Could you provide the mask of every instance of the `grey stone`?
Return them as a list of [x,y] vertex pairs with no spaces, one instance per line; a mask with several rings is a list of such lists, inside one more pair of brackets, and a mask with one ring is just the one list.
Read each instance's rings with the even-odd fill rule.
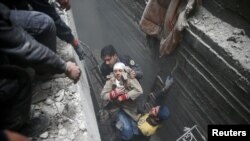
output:
[[63,111],[65,107],[65,105],[60,102],[56,102],[55,104],[58,111],[59,114],[60,112],[60,115]]
[[75,85],[71,85],[69,88],[69,91],[72,93],[76,93],[77,89]]
[[54,116],[55,116],[57,112],[57,110],[56,109],[51,107],[51,106],[44,105],[41,109],[43,111],[47,113],[49,114],[47,115]]
[[67,134],[67,130],[64,128],[63,128],[59,130],[58,135],[62,136]]
[[83,131],[87,130],[84,124],[82,123],[80,124],[78,124],[78,128]]
[[71,140],[72,140],[76,137],[75,136],[74,134],[70,134],[68,138]]
[[62,89],[54,96],[58,97],[62,95],[64,95],[65,91],[66,90]]
[[33,115],[33,117],[39,117],[41,113],[40,111],[35,111]]
[[58,98],[57,96],[55,100],[58,102],[62,101],[64,97],[64,90],[61,90],[58,92],[59,94]]
[[62,123],[61,125],[60,123],[58,126],[58,129],[62,129],[63,127]]
[[47,105],[50,105],[54,103],[54,102],[51,98],[47,98],[45,102]]
[[39,136],[39,137],[43,139],[47,139],[49,134],[48,133],[47,131],[45,132]]

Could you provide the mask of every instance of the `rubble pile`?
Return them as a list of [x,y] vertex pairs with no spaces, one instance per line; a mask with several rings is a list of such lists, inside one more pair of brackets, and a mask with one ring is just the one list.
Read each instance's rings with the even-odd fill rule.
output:
[[[87,136],[87,130],[85,127],[83,112],[80,105],[80,95],[78,91],[77,85],[76,85],[69,79],[64,75],[55,75],[49,77],[47,81],[35,80],[33,87],[33,92],[31,112],[31,117],[36,117],[43,113],[48,115],[50,119],[50,125],[47,130],[47,131],[42,134],[38,137],[32,140],[45,141],[82,141],[86,140]],[[66,44],[61,41],[58,41],[58,53],[63,59],[68,60],[72,60],[72,56],[69,52],[69,48]]]
[[203,32],[207,35],[215,42],[225,50],[230,57],[231,55],[233,59],[238,61],[245,69],[250,70],[250,64],[249,66],[250,60],[249,62],[250,50],[249,46],[250,44],[250,38],[248,37],[243,29],[236,28],[214,16],[205,9],[204,8],[200,8],[198,14],[192,18],[190,22],[198,29]]

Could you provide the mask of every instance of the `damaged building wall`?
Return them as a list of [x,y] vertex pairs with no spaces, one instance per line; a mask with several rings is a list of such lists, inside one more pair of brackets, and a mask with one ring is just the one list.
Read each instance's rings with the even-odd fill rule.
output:
[[[221,0],[215,0],[213,1],[204,1],[203,5],[189,21],[190,27],[184,31],[184,36],[183,40],[173,54],[161,59],[161,70],[160,74],[164,79],[166,74],[171,72],[176,67],[173,73],[175,83],[169,92],[165,100],[165,104],[169,106],[171,113],[170,119],[164,123],[164,125],[152,140],[176,140],[190,128],[195,126],[201,132],[195,131],[195,138],[207,137],[207,124],[246,124],[250,122],[250,105],[248,101],[250,100],[250,63],[249,59],[250,53],[249,47],[250,43],[249,36],[249,29],[248,14],[244,12],[244,6],[239,11],[226,7],[236,1],[231,1],[219,6],[223,13],[212,9],[218,6],[218,2],[224,2]],[[133,15],[137,15],[142,12],[129,6],[124,0],[120,0],[120,5],[131,13],[136,13]],[[158,44],[154,44],[157,51]],[[136,16],[132,16],[134,19]]]

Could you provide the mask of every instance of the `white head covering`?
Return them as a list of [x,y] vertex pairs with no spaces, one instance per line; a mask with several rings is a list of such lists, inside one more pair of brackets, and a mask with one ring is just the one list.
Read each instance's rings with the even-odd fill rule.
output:
[[120,70],[118,69],[124,70],[125,68],[125,64],[121,62],[118,62],[114,65],[113,70]]

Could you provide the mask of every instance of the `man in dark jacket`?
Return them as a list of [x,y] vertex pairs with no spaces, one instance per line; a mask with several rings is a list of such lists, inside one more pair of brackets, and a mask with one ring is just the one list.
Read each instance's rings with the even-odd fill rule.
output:
[[106,45],[101,51],[101,57],[104,62],[102,64],[100,69],[102,74],[105,78],[112,72],[113,72],[113,65],[118,62],[122,62],[123,63],[127,66],[128,66],[134,71],[129,74],[131,75],[139,80],[143,77],[143,73],[141,67],[136,63],[135,62],[130,56],[124,55],[118,55],[118,54],[115,48],[111,45]]
[[[39,11],[45,13],[51,17],[54,21],[56,28],[56,35],[62,40],[66,42],[71,44],[74,48],[80,59],[83,59],[84,52],[82,47],[80,47],[80,43],[78,39],[73,35],[71,29],[66,24],[60,17],[56,11],[55,7],[49,3],[49,0],[28,0],[32,7],[35,11]],[[68,10],[70,9],[70,5],[69,0],[57,0],[57,1],[62,9]]]
[[[1,113],[0,120],[0,129],[9,129],[13,131],[20,131],[23,133],[29,133],[24,130],[29,129],[35,131],[37,130],[32,128],[28,128],[24,126],[28,121],[29,117],[29,113],[31,102],[31,77],[26,68],[27,67],[31,67],[37,70],[42,68],[46,68],[47,72],[60,73],[65,73],[67,77],[71,79],[75,82],[77,82],[80,76],[80,70],[78,66],[74,63],[70,62],[66,62],[60,58],[52,51],[45,46],[39,43],[24,30],[19,26],[14,23],[10,20],[10,11],[7,7],[0,3],[0,109]],[[44,121],[45,117],[37,119],[38,121]],[[38,134],[29,134],[31,136]]]

